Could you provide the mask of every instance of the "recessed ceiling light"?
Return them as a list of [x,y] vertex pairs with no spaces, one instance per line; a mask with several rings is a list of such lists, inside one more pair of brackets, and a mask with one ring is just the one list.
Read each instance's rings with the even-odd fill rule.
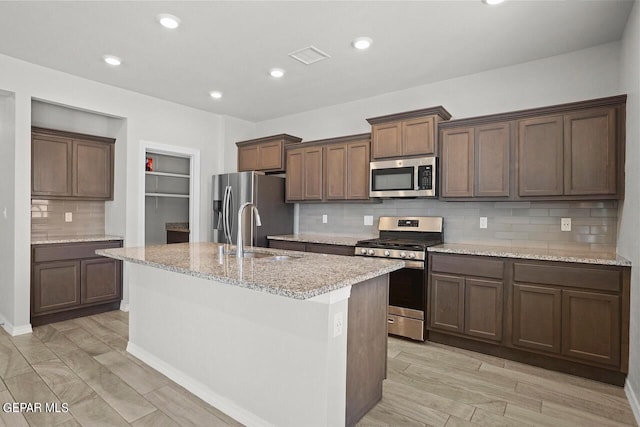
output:
[[122,62],[121,59],[115,56],[111,55],[104,55],[103,58],[106,63],[112,66],[117,66],[121,65]]
[[282,78],[284,75],[284,70],[277,68],[275,68],[270,70],[270,75],[275,78]]
[[220,99],[222,96],[222,92],[218,91],[213,91],[209,92],[210,96],[215,99]]
[[180,23],[181,22],[179,18],[173,15],[167,14],[161,14],[157,16],[157,18],[160,24],[166,28],[170,29],[174,29],[178,27]]
[[359,50],[364,50],[368,49],[371,45],[372,43],[372,39],[368,37],[359,37],[355,39],[351,43],[354,48],[355,48]]
[[505,1],[506,0],[480,0],[484,3],[488,5],[496,5],[501,3]]

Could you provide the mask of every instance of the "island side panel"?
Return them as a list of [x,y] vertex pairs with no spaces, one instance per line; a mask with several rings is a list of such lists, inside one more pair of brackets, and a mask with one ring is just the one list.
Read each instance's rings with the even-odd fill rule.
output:
[[346,415],[346,426],[353,426],[372,408],[381,400],[383,383],[386,376],[387,348],[387,318],[388,284],[389,275],[387,274],[352,286],[348,307],[347,360]]
[[346,319],[348,298],[324,303],[287,298],[136,264],[130,264],[130,334],[128,351],[214,406],[246,425],[281,426],[324,426],[345,424],[345,397],[347,346],[347,333],[333,337],[333,321],[335,313],[342,312]]

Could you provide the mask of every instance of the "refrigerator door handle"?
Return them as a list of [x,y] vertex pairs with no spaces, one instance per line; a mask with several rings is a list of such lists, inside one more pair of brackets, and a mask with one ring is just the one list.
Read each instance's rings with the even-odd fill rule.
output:
[[227,208],[228,192],[229,186],[225,187],[222,205],[221,219],[222,221],[224,237],[225,242],[228,243],[227,219]]
[[230,185],[228,188],[227,209],[227,213],[226,218],[227,222],[228,240],[229,244],[233,244],[232,238],[233,230],[233,193],[232,188]]

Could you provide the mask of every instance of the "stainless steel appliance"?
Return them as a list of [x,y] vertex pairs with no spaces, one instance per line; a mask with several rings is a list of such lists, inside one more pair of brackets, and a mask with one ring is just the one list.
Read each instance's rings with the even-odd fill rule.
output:
[[443,243],[443,217],[379,217],[379,238],[359,241],[356,246],[355,255],[364,256],[401,259],[405,260],[405,268],[392,272],[389,279],[388,333],[422,341],[426,339],[425,321],[427,302],[427,247]]
[[242,234],[244,246],[268,247],[267,235],[293,234],[293,205],[285,203],[285,180],[282,176],[268,175],[253,171],[217,175],[213,175],[213,242],[237,244],[237,217],[239,208],[245,203],[250,202],[256,206],[260,213],[262,225],[258,227],[255,220],[253,209],[245,210],[244,214],[251,218],[244,218]]
[[433,157],[413,158],[370,162],[370,197],[380,197],[384,198],[401,197],[435,197],[437,194],[437,158]]

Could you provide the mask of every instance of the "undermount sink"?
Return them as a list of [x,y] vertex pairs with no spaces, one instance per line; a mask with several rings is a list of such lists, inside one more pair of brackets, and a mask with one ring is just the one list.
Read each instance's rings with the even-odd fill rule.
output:
[[[261,252],[245,251],[243,255],[244,258],[268,258],[269,260],[278,261],[294,260],[302,257],[299,256],[279,255],[273,255],[275,254]],[[233,257],[237,256],[236,252],[231,252],[227,254]]]

